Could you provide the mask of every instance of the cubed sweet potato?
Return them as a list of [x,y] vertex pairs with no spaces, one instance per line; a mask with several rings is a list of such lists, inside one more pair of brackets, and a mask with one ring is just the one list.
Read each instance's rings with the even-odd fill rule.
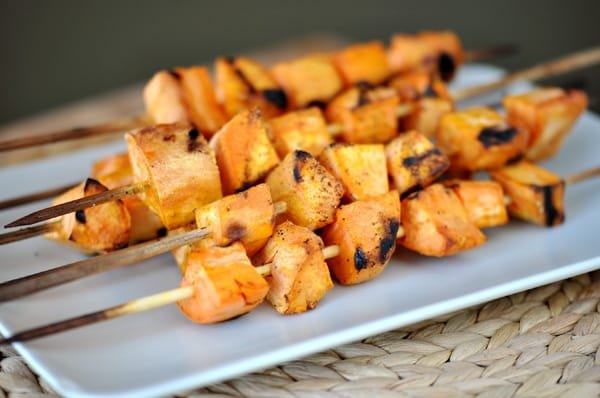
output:
[[[130,237],[131,225],[131,218],[127,209],[121,200],[116,200],[91,207],[61,216],[58,223],[52,232],[45,234],[46,238],[72,245],[82,252],[89,253],[102,253],[120,249],[128,245]],[[90,178],[56,198],[52,203],[56,205],[73,200],[107,191],[106,187],[96,180]]]
[[389,191],[388,176],[384,148],[383,144],[346,144],[336,143],[325,148],[318,159],[325,168],[342,183],[345,191],[344,197],[349,201],[368,199],[381,195]]
[[273,169],[266,179],[272,194],[273,201],[284,201],[287,205],[287,211],[279,217],[279,221],[289,220],[298,225],[314,230],[325,226],[333,221],[334,212],[339,204],[344,191],[340,182],[333,176],[308,152],[297,150],[288,154],[275,169]]
[[362,85],[353,87],[345,91],[332,100],[326,107],[326,117],[329,122],[341,124],[340,140],[349,143],[357,144],[368,143],[386,143],[398,134],[398,120],[397,111],[399,103],[398,97],[392,89],[386,88],[376,88]]
[[283,115],[269,119],[270,134],[273,144],[280,158],[284,157],[289,153],[295,150],[303,150],[310,153],[314,156],[318,156],[325,147],[330,144],[333,140],[328,130],[325,118],[321,110],[317,107],[311,107],[296,111],[291,111]]
[[396,247],[396,239],[400,224],[401,213],[399,194],[392,191],[372,199],[352,202],[337,209],[334,222],[323,229],[321,236],[326,245],[339,245],[340,254],[327,260],[331,271],[337,281],[344,285],[361,283],[372,279],[381,273],[388,263]]
[[441,117],[437,137],[437,142],[440,149],[450,158],[451,168],[471,170],[488,170],[501,167],[508,162],[523,154],[526,148],[528,137],[528,132],[511,125],[506,121],[505,117],[491,108],[477,107],[465,110],[447,113]]
[[188,256],[186,270],[180,287],[192,286],[194,293],[192,297],[178,301],[178,305],[184,315],[194,322],[201,323],[215,323],[227,320],[249,312],[262,302],[268,293],[269,285],[251,263],[241,243],[234,243],[227,247],[208,247],[193,251]]
[[229,195],[195,210],[196,224],[198,228],[211,227],[210,239],[202,240],[215,245],[224,246],[238,240],[243,244],[248,255],[251,256],[259,250],[272,235],[275,224],[275,217],[273,203],[269,187],[265,184],[259,184],[237,194]]
[[285,93],[276,82],[268,70],[258,63],[246,57],[222,58],[216,59],[215,66],[216,93],[228,117],[231,118],[241,111],[257,107],[261,109],[264,118],[268,119],[284,112],[287,107],[287,99]]
[[308,229],[287,221],[277,226],[272,237],[263,248],[252,260],[257,265],[270,264],[271,272],[266,278],[270,287],[266,298],[280,314],[292,314],[306,311],[314,308],[322,297],[334,286],[323,253],[323,243],[320,237]]
[[529,136],[526,155],[531,160],[541,160],[552,156],[558,151],[565,139],[570,133],[574,124],[586,108],[588,103],[587,96],[582,90],[565,90],[555,87],[541,87],[525,93],[505,96],[503,100],[503,106],[507,113],[507,118],[509,123],[527,132]]
[[449,256],[479,246],[486,241],[485,235],[470,221],[466,211],[458,197],[453,190],[439,183],[436,183],[409,195],[401,201],[402,224],[404,231],[404,236],[398,239],[398,242],[407,248],[427,256]]
[[565,186],[564,181],[557,175],[536,165],[529,160],[522,160],[518,162],[490,172],[491,177],[500,183],[509,199],[508,210],[511,215],[516,217],[539,225],[550,226],[558,225],[564,222],[564,205],[563,201]]
[[393,188],[397,190],[400,194],[404,194],[413,190],[424,187],[430,184],[440,177],[449,166],[449,160],[426,136],[414,130],[402,133],[385,146],[385,153],[388,172],[391,177],[393,184]]
[[213,85],[207,68],[203,66],[196,66],[187,68],[175,68],[172,73],[179,78],[182,90],[182,95],[188,110],[190,122],[208,139],[222,126],[227,122],[227,116],[219,103],[218,103]]
[[504,193],[501,185],[495,181],[475,180],[450,180],[444,182],[444,185],[452,189],[458,196],[466,211],[469,220],[479,228],[484,228],[498,226],[508,223],[508,215],[506,207]]
[[303,57],[278,63],[272,67],[271,71],[275,79],[284,90],[288,100],[288,109],[292,110],[304,107],[312,103],[327,102],[343,88],[343,82],[332,61],[329,55],[318,53],[307,55]]
[[198,130],[186,124],[172,124],[151,126],[125,134],[135,183],[149,183],[149,188],[138,195],[159,216],[164,226],[169,229],[191,224],[194,220],[193,210],[222,197],[220,177],[214,153]]
[[372,41],[367,43],[362,43],[351,45],[333,54],[332,59],[344,82],[344,87],[349,87],[357,83],[364,82],[375,85],[380,84],[386,80],[391,74],[391,70],[388,62],[385,48],[382,42],[378,41]]
[[242,111],[233,118],[214,135],[209,144],[214,149],[221,176],[221,182],[224,194],[230,194],[241,191],[258,182],[274,167],[278,164],[279,159],[274,147],[268,137],[266,127],[259,108]]

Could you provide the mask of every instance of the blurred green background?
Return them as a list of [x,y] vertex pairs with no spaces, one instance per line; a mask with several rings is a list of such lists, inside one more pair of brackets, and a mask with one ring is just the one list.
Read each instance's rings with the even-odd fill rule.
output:
[[[389,0],[347,1],[222,1],[214,2],[188,1],[78,1],[72,0],[38,1],[28,0],[16,1],[0,0],[0,124],[14,120],[129,84],[144,81],[161,68],[211,62],[217,55],[232,55],[310,33],[328,33],[345,37],[352,41],[375,39],[387,40],[395,32],[414,32],[426,29],[450,29],[458,33],[467,49],[499,44],[518,44],[520,52],[516,55],[493,61],[498,65],[514,70],[570,52],[600,44],[600,0],[568,1],[393,1]],[[600,93],[600,66],[557,79],[558,83],[583,82],[592,93]],[[600,111],[597,99],[591,106]]]

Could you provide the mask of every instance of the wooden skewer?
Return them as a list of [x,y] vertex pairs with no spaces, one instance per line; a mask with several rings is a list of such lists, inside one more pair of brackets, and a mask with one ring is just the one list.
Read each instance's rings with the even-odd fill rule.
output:
[[512,44],[505,44],[488,48],[474,49],[469,50],[465,52],[465,62],[471,62],[480,61],[488,59],[493,58],[510,55],[516,53],[518,49],[516,45]]
[[584,180],[594,176],[600,175],[600,167],[597,167],[590,169],[577,173],[571,175],[564,178],[565,184],[568,185],[576,183]]
[[34,146],[49,144],[69,140],[88,138],[103,135],[126,131],[147,126],[152,124],[151,120],[147,115],[142,115],[118,121],[111,122],[94,126],[79,127],[26,137],[0,141],[0,152],[26,148]]
[[[152,309],[192,297],[195,293],[192,285],[173,289],[148,296],[105,309],[38,327],[19,332],[7,338],[0,339],[0,345],[26,341],[38,338],[107,320]],[[339,254],[339,246],[334,245],[323,248],[323,254],[326,259],[334,257]],[[264,276],[270,274],[272,264],[266,264],[261,266],[256,267],[258,272]]]
[[[211,231],[210,226],[184,233],[146,242],[116,251],[68,264],[55,268],[8,281],[0,284],[0,302],[11,300],[33,293],[91,275],[134,263],[147,259],[174,249],[181,246],[195,242],[207,236]],[[275,216],[287,212],[287,202],[279,201],[273,204]]]
[[36,211],[5,225],[5,227],[13,227],[33,224],[66,214],[80,210],[103,203],[140,193],[150,188],[150,184],[146,182],[142,182],[124,186],[109,190],[96,194],[87,196],[57,205],[49,207]]
[[0,210],[25,204],[54,197],[60,194],[77,185],[78,184],[69,184],[63,186],[49,189],[42,191],[29,194],[1,201],[0,202]]
[[58,221],[54,222],[50,222],[20,229],[7,233],[0,234],[0,245],[2,245],[22,240],[41,235],[48,232],[51,232],[58,223]]
[[456,90],[452,96],[456,101],[476,96],[505,86],[516,82],[528,80],[537,80],[543,78],[548,77],[593,65],[600,62],[600,46],[598,46],[572,54],[519,71],[510,74],[498,81],[473,87]]
[[11,300],[90,275],[106,271],[150,258],[169,251],[181,246],[192,243],[204,238],[211,232],[211,228],[201,228],[188,232],[159,239],[128,247],[117,251],[75,262],[45,271],[8,281],[0,284],[0,302]]

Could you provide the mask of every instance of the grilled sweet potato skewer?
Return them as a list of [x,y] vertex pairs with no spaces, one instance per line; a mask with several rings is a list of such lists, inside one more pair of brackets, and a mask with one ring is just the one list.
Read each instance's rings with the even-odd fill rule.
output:
[[236,241],[241,241],[247,251],[255,253],[272,234],[275,226],[275,217],[287,211],[287,205],[282,202],[273,203],[268,187],[263,183],[240,193],[227,196],[194,211],[192,217],[196,217],[196,228],[189,227],[187,232],[176,231],[170,236],[109,253],[10,281],[0,284],[0,301],[11,299],[61,284],[89,275],[122,266],[163,253],[193,242],[206,241],[208,245],[224,246]]
[[[390,72],[397,72],[408,68],[415,69],[420,64],[425,65],[417,69],[429,70],[433,67],[444,69],[446,74],[453,74],[456,67],[465,60],[471,61],[493,56],[503,55],[514,51],[514,47],[504,46],[464,53],[456,36],[450,32],[424,32],[418,35],[400,35],[394,38],[390,52]],[[166,120],[161,116],[158,121],[145,115],[125,120],[94,126],[74,128],[31,137],[0,142],[0,152],[56,142],[93,136],[144,127],[154,123],[181,121],[199,123],[198,128],[202,130],[206,126],[217,126],[225,121],[218,106],[211,106],[212,111],[194,113],[200,117],[183,117],[187,112],[181,106],[177,119]],[[199,94],[206,93],[212,98],[207,102],[214,105],[216,99],[212,92],[212,87],[205,68],[189,68],[189,73],[183,68],[173,69],[173,75],[181,78],[186,88],[183,95],[189,100],[197,100]],[[258,87],[250,86],[251,96],[257,96],[251,91],[264,92],[266,100],[254,104],[269,107],[271,103],[284,108],[286,103],[276,91],[270,88],[269,84],[264,85],[264,79],[258,81]],[[353,59],[344,60],[344,51],[339,52],[339,65],[358,59],[355,53],[360,54],[362,44],[347,47],[353,50],[345,52],[352,54]],[[240,83],[245,84],[245,73],[253,73],[252,66],[234,65],[243,68],[239,72],[236,68],[228,75],[235,77],[237,72],[242,78]],[[405,50],[415,52],[413,56],[398,58],[396,54]],[[221,58],[216,63],[216,69],[219,70],[220,65],[228,65],[228,59]],[[225,106],[229,116],[233,115],[230,107]],[[166,71],[163,79],[172,79]],[[165,115],[170,119],[178,115]],[[393,47],[394,41],[402,44]],[[199,99],[206,101],[208,97]],[[174,93],[172,97],[179,96]],[[343,66],[340,71],[344,71]],[[405,48],[406,43],[409,47]]]
[[[249,260],[244,260],[238,253],[223,257],[228,261],[234,260],[232,270],[223,270],[224,266],[207,266],[218,272],[213,278],[217,280],[227,279],[222,272],[228,272],[236,276],[234,280],[224,281],[219,284],[228,286],[231,290],[225,301],[216,289],[204,289],[206,277],[201,276],[206,272],[202,270],[203,266],[197,263],[189,267],[184,276],[180,287],[135,300],[102,310],[17,333],[7,338],[0,339],[0,344],[11,344],[15,342],[22,342],[106,320],[151,309],[176,302],[188,318],[195,322],[204,323],[213,323],[229,319],[251,310],[262,302],[268,291],[268,285],[266,281],[261,282],[260,275],[265,276],[271,274],[271,264],[267,264],[257,267],[252,266]],[[322,249],[324,258],[330,258],[337,255],[337,247],[329,246]],[[206,295],[219,295],[216,305],[211,305]],[[232,252],[229,248],[221,248]]]

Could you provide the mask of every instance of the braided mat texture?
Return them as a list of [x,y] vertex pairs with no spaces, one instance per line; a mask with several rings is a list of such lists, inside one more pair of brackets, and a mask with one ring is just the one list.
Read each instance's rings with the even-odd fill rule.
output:
[[[382,334],[258,372],[177,395],[177,397],[477,397],[600,397],[600,270],[489,302],[485,304]],[[25,362],[9,347],[0,347],[0,397],[38,397],[54,395],[50,387],[30,370]]]

